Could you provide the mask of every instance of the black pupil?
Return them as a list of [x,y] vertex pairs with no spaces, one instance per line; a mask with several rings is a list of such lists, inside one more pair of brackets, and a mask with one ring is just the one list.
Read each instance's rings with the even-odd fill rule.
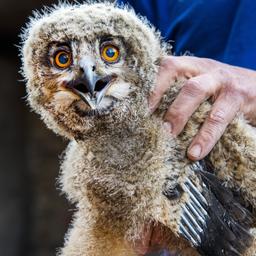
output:
[[112,48],[108,48],[106,52],[107,56],[111,58],[114,57],[115,53],[115,50]]
[[59,57],[59,62],[62,64],[66,64],[68,62],[69,58],[68,54],[64,53],[62,53]]

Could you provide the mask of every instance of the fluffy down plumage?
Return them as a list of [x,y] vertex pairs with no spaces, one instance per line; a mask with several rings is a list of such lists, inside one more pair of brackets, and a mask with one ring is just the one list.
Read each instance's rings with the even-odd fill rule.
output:
[[[168,54],[168,46],[161,41],[160,34],[144,19],[137,16],[132,9],[105,2],[103,3],[87,3],[74,5],[62,4],[35,14],[23,32],[22,58],[23,62],[22,71],[27,82],[28,101],[32,109],[39,114],[47,126],[55,132],[70,140],[61,167],[60,183],[69,200],[77,204],[77,210],[71,227],[66,237],[65,244],[59,255],[64,256],[96,256],[109,255],[123,256],[136,255],[131,246],[134,241],[140,237],[146,223],[160,223],[169,242],[169,250],[180,255],[197,255],[211,250],[210,243],[218,241],[214,237],[219,231],[211,232],[213,216],[205,225],[201,243],[196,245],[186,236],[181,236],[181,230],[184,208],[192,199],[186,188],[187,180],[191,181],[200,193],[205,196],[209,205],[205,207],[209,214],[216,217],[216,222],[234,231],[218,214],[229,205],[231,196],[223,199],[221,194],[237,192],[244,201],[238,203],[250,220],[246,225],[239,219],[235,219],[233,211],[228,211],[229,219],[246,231],[251,241],[235,254],[225,254],[221,247],[214,255],[255,255],[255,248],[252,216],[246,208],[254,209],[256,205],[256,135],[255,128],[251,127],[242,116],[238,116],[229,126],[219,142],[211,152],[208,160],[213,166],[216,182],[214,186],[210,185],[192,168],[193,164],[186,157],[186,149],[210,109],[210,102],[205,102],[192,117],[182,134],[177,138],[172,138],[162,126],[162,116],[183,85],[182,81],[172,85],[155,114],[150,114],[147,105],[147,98],[155,83],[157,73],[161,59]],[[102,49],[106,44],[113,45],[119,49],[120,58],[115,62],[106,62],[102,57]],[[58,68],[55,61],[56,53],[61,50],[71,55],[72,63],[66,68]],[[88,70],[96,77],[100,77],[90,88],[94,91],[91,95],[88,90],[89,79],[83,80]],[[221,211],[212,213],[214,202],[221,207]],[[234,237],[227,231],[227,240],[234,244]],[[100,103],[95,99],[106,89]],[[243,241],[238,231],[236,239]]]

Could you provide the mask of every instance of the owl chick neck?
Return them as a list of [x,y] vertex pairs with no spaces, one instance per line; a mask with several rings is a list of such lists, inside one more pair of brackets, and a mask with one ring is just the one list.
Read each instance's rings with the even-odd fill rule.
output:
[[163,141],[163,129],[161,123],[153,117],[153,119],[148,115],[135,120],[133,116],[120,123],[117,122],[105,124],[83,137],[77,140],[78,145],[80,145],[81,149],[86,151],[86,154],[89,154],[100,160],[99,163],[107,163],[110,168],[118,169],[129,168],[132,162],[135,163],[140,161],[146,155],[150,155],[150,153],[155,152],[159,146],[161,147],[159,142]]

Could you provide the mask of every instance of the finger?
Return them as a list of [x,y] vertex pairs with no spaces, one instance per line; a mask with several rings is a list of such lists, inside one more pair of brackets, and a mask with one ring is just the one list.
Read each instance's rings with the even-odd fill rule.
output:
[[166,58],[162,61],[158,71],[157,80],[156,85],[151,93],[148,101],[149,103],[149,107],[152,113],[156,109],[161,100],[161,99],[164,94],[169,88],[171,84],[175,81],[175,77],[177,76],[177,68],[175,63],[176,62],[171,59],[171,57],[167,57],[169,58]]
[[188,150],[188,157],[192,160],[199,160],[205,157],[209,153],[220,138],[224,132],[228,124],[232,121],[239,111],[241,104],[242,100],[239,96],[235,96],[230,93],[221,93],[215,102],[212,110],[199,132],[194,139],[190,146]]
[[156,85],[151,94],[149,98],[149,107],[152,113],[157,108],[160,102],[162,97],[164,94],[170,87],[175,81],[178,77],[182,78],[183,77],[191,77],[195,75],[199,72],[195,67],[197,66],[192,63],[196,60],[192,57],[181,57],[169,56],[165,58],[164,58],[159,68]]
[[186,81],[179,94],[171,105],[166,113],[164,118],[165,122],[169,122],[170,124],[172,135],[177,136],[184,128],[184,127],[191,116],[203,101],[204,101],[210,96],[216,93],[220,89],[221,85],[221,80],[214,76],[210,74],[204,74],[190,79]]

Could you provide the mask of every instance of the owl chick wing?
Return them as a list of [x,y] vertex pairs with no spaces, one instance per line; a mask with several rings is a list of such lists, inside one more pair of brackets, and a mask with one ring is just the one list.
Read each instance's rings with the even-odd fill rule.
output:
[[254,221],[252,213],[241,204],[236,198],[233,192],[222,184],[220,180],[211,172],[213,170],[211,166],[207,165],[205,161],[201,161],[192,167],[199,177],[202,187],[202,192],[197,188],[193,181],[187,178],[184,184],[184,189],[187,194],[189,199],[183,207],[182,210],[182,214],[179,225],[180,229],[180,234],[184,237],[195,247],[201,255],[224,256],[238,256],[243,254],[251,245],[254,237],[248,232]]

